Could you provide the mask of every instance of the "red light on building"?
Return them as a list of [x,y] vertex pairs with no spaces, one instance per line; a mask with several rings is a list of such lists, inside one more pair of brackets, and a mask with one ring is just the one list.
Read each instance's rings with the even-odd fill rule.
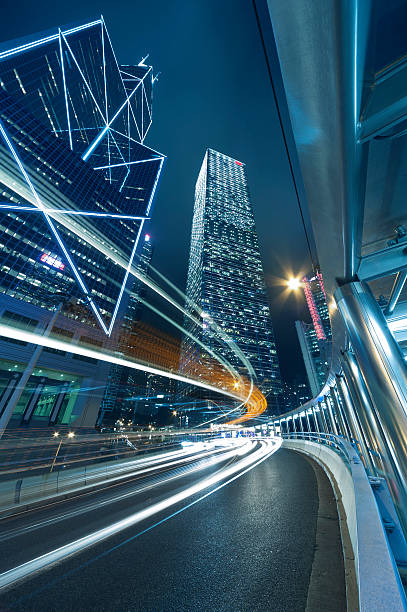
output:
[[236,165],[242,166],[243,165],[242,162],[235,160],[235,164],[238,164]]
[[310,312],[316,334],[318,340],[326,340],[326,336],[322,324],[312,293],[309,280],[306,276],[302,279],[304,292],[308,307]]

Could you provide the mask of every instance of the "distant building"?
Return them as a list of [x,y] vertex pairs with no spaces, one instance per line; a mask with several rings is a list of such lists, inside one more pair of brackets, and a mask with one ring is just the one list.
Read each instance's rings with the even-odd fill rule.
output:
[[308,384],[298,376],[290,383],[284,382],[283,385],[283,397],[281,403],[282,412],[286,412],[297,408],[312,398]]
[[[149,215],[165,157],[143,144],[151,122],[153,70],[145,64],[118,67],[103,18],[93,22],[51,31],[0,45],[0,320],[41,334],[61,301],[66,301],[51,333],[66,340],[99,348],[112,345],[117,320],[125,308],[130,266],[133,261],[145,218]],[[41,425],[59,424],[93,426],[98,413],[108,364],[73,354],[44,349],[36,367],[13,413],[10,424]],[[0,340],[0,419],[34,349],[33,345]]]
[[326,300],[326,296],[321,273],[317,272],[313,277],[303,277],[302,280],[303,288],[307,304],[312,321],[316,336],[318,340],[330,340],[332,335],[330,323],[329,312]]
[[[186,295],[186,310],[196,315],[195,304],[204,314],[201,324],[197,325],[189,317],[185,317],[185,328],[207,346],[228,361],[242,374],[247,376],[247,371],[241,360],[225,342],[219,342],[219,335],[214,333],[205,318],[212,320],[232,339],[250,363],[255,373],[254,382],[263,392],[268,394],[268,402],[271,410],[277,410],[277,399],[281,392],[281,378],[265,284],[252,206],[250,200],[244,164],[238,160],[208,148],[196,183],[193,221]],[[186,334],[183,339],[180,366],[181,372],[195,376],[198,363],[205,363],[205,351]]]
[[332,335],[330,323],[329,314],[323,282],[322,276],[319,272],[312,277],[304,277],[302,280],[304,292],[312,323],[308,324],[302,321],[296,321],[295,324],[299,342],[311,391],[313,396],[317,395],[325,383],[329,371],[331,352],[331,341]]
[[[123,420],[127,423],[137,420],[135,416],[140,405],[144,403],[148,377],[146,373],[116,365],[111,365],[110,370],[98,420],[98,424],[112,426],[118,420]],[[139,278],[135,277],[133,283],[127,306],[122,318],[118,342],[118,350],[127,356],[130,347],[134,344],[137,329],[135,325],[141,318],[143,307],[141,300],[146,296],[146,286]],[[140,275],[146,275],[151,261],[154,249],[150,234],[145,234],[142,249],[135,265]]]

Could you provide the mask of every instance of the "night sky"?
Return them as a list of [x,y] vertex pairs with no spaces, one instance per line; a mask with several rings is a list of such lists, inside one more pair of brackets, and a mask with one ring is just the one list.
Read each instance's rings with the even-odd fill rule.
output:
[[43,0],[39,3],[14,1],[4,10],[0,26],[0,37],[2,41],[76,21],[91,20],[103,14],[119,63],[137,63],[148,53],[155,72],[161,72],[154,91],[153,124],[145,143],[168,156],[149,229],[156,244],[153,265],[181,288],[185,288],[193,207],[194,186],[206,148],[210,147],[245,162],[269,292],[271,309],[283,377],[289,380],[299,372],[304,376],[302,361],[294,327],[295,318],[308,319],[303,299],[288,295],[280,281],[288,275],[310,272],[310,261],[269,81],[251,0],[136,0],[125,2],[118,0],[71,0],[65,3]]

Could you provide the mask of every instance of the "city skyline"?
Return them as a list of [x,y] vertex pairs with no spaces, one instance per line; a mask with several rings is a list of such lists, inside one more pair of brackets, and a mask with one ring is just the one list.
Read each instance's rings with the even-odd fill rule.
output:
[[[158,143],[168,157],[155,204],[154,231],[156,246],[153,264],[179,287],[185,287],[189,236],[194,182],[205,149],[210,146],[247,161],[261,248],[283,374],[289,379],[303,366],[293,321],[304,316],[304,307],[291,298],[284,302],[278,280],[290,274],[285,265],[291,261],[292,272],[308,271],[308,255],[300,217],[291,183],[271,89],[267,81],[267,70],[258,36],[255,14],[250,4],[225,1],[221,4],[211,1],[200,5],[158,2],[155,8],[146,5],[138,6],[136,19],[122,20],[122,14],[131,15],[125,8],[121,11],[107,2],[90,2],[85,5],[75,0],[68,5],[54,7],[40,16],[29,4],[23,8],[30,23],[29,27],[12,18],[14,7],[6,7],[11,18],[0,26],[0,37],[4,40],[42,30],[60,23],[96,18],[102,13],[107,23],[119,62],[128,63],[130,57],[138,63],[150,52],[147,63],[153,63],[158,79],[155,84],[154,120],[147,137],[146,143]],[[205,33],[212,23],[218,23],[207,48]],[[248,24],[245,36],[239,41],[241,22]],[[246,73],[246,86],[237,78],[241,71]],[[172,234],[177,236],[175,243],[171,238]],[[291,239],[283,240],[285,233]]]

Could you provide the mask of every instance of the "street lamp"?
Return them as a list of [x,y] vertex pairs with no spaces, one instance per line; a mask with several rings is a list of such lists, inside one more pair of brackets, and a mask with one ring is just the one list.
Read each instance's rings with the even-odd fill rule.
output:
[[293,291],[297,291],[301,286],[301,282],[299,278],[292,277],[287,280],[287,285],[289,289]]
[[[57,448],[56,453],[54,458],[50,469],[50,473],[52,472],[55,465],[56,461],[58,455],[63,442],[64,438],[61,438]],[[67,438],[71,439],[75,437],[75,433],[74,432],[70,432],[67,434]],[[54,431],[53,436],[55,438],[59,437],[59,432],[55,432]]]

